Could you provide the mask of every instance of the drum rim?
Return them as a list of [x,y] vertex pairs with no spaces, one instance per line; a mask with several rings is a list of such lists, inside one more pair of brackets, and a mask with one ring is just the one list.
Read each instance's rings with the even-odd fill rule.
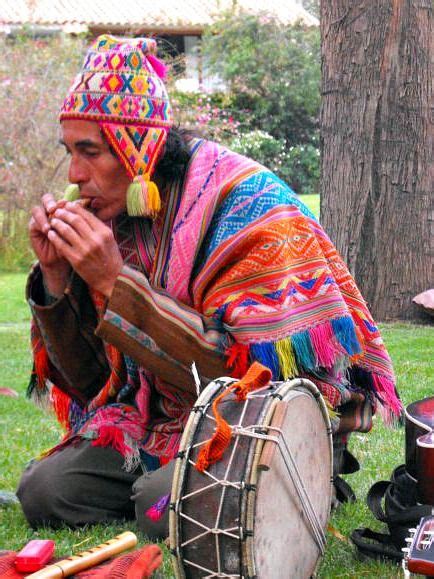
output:
[[[306,391],[311,394],[318,405],[326,426],[326,431],[330,456],[330,469],[329,474],[330,488],[327,512],[330,513],[332,496],[333,472],[333,454],[332,431],[330,419],[324,399],[315,384],[309,380],[304,378],[296,378],[289,381],[283,382],[281,388],[277,391],[283,400],[290,397],[292,393],[297,392],[302,393]],[[256,486],[259,476],[259,471],[258,466],[265,441],[260,439],[255,446],[253,444],[249,451],[249,484]],[[248,576],[255,577],[257,573],[254,551],[255,534],[253,526],[253,534],[247,538],[242,547],[243,555],[246,559],[246,564]],[[267,412],[262,425],[267,427],[271,422],[275,408],[280,400],[278,397],[270,397],[272,401],[267,408]],[[256,499],[256,493],[249,493],[246,499],[247,503],[252,503],[246,507],[251,513],[252,521],[255,517]],[[253,458],[253,463],[250,465],[250,458]]]
[[[333,467],[332,434],[330,419],[324,399],[315,384],[306,378],[295,378],[289,380],[271,383],[276,387],[259,414],[258,421],[264,428],[270,424],[277,403],[287,398],[293,390],[307,391],[313,396],[319,407],[325,422],[330,452],[330,489],[328,505],[328,513],[330,510],[332,495],[331,489],[332,485]],[[179,523],[180,519],[175,507],[179,503],[182,492],[180,481],[185,482],[185,473],[188,462],[188,455],[176,456],[176,461],[172,485],[169,521],[169,538],[172,563],[176,578],[185,579],[185,574],[180,550]],[[238,380],[230,377],[221,377],[209,383],[201,393],[191,411],[182,436],[179,448],[179,455],[189,448],[191,441],[197,430],[198,424],[202,417],[203,413],[196,410],[205,406],[208,410],[216,396]],[[257,440],[255,444],[250,445],[246,466],[250,484],[258,479],[258,465],[265,440]],[[248,569],[249,576],[255,576],[254,541],[254,526],[251,534],[242,543],[240,566]],[[241,500],[240,521],[243,526],[247,521],[249,516],[254,520],[256,500],[256,493],[247,493]],[[269,385],[260,390],[270,389]]]

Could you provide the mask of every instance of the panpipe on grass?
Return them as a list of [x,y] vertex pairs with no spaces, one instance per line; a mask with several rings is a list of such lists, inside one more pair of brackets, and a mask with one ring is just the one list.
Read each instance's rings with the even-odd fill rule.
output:
[[110,540],[87,551],[74,555],[50,565],[32,574],[27,576],[27,579],[61,579],[90,568],[108,559],[137,545],[137,538],[134,533],[127,531]]

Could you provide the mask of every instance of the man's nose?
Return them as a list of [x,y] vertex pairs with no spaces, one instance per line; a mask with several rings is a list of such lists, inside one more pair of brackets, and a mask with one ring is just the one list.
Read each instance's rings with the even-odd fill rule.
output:
[[71,155],[68,173],[69,182],[79,185],[88,181],[89,177],[88,171],[84,162],[77,157],[73,155]]

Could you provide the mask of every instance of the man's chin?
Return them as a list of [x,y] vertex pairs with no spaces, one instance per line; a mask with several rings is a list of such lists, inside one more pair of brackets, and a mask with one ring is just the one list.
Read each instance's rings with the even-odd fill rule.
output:
[[103,207],[101,208],[97,208],[93,210],[93,214],[99,219],[104,222],[108,222],[114,219],[119,216],[122,212],[122,210],[115,210],[112,208],[107,207]]
[[93,210],[93,214],[99,219],[104,222],[110,221],[111,217],[106,215],[109,213],[103,208],[99,209],[97,209]]

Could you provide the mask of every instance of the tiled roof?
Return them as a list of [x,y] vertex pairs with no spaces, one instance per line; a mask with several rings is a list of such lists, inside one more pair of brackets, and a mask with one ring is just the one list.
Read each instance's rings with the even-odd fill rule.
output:
[[[17,25],[26,23],[40,25],[70,25],[79,24],[91,27],[145,28],[170,29],[191,27],[200,29],[212,22],[220,11],[231,8],[234,4],[233,0],[158,0],[0,0],[0,25]],[[237,5],[255,12],[266,11],[275,15],[284,23],[290,23],[301,20],[308,25],[318,26],[318,20],[312,16],[295,0],[237,0]]]

